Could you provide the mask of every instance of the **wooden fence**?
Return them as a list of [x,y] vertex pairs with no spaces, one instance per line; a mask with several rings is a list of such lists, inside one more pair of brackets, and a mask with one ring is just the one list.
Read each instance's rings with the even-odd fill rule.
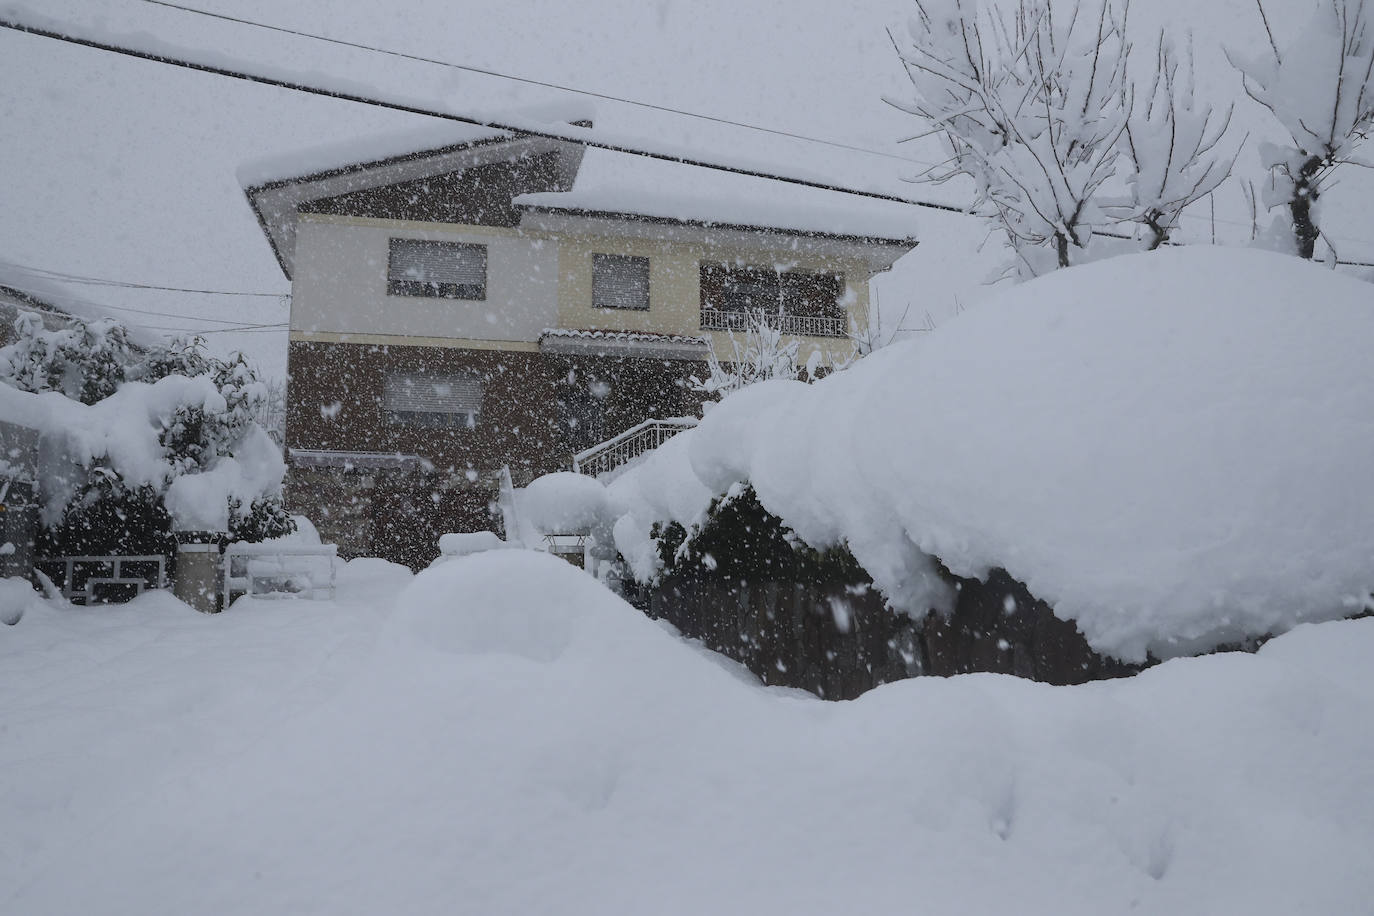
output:
[[701,579],[673,579],[650,592],[643,603],[650,616],[667,620],[688,636],[742,663],[767,684],[804,688],[825,699],[850,699],[884,683],[925,674],[944,676],[976,672],[1006,673],[1053,684],[1072,684],[1133,673],[1139,669],[1096,654],[1073,624],[1062,620],[1002,570],[995,570],[986,582],[961,578],[957,606],[948,618],[932,613],[920,622],[887,608],[881,595],[872,588],[839,585],[816,586],[774,582],[737,584]]

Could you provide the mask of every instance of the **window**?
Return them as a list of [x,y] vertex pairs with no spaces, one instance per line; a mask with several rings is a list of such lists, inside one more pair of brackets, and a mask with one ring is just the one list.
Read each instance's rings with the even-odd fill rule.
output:
[[649,309],[649,259],[644,257],[608,254],[593,254],[593,304],[595,308],[645,310]]
[[780,271],[772,268],[733,265],[717,262],[702,262],[700,269],[702,324],[703,330],[745,330],[753,320],[761,320],[785,333],[813,336],[844,336],[847,331],[847,319],[842,300],[844,285],[843,274],[832,272]]
[[383,406],[389,423],[440,428],[475,428],[479,418],[483,397],[483,385],[479,379],[462,376],[432,376],[405,374],[388,375],[384,381]]
[[485,245],[455,242],[392,238],[390,244],[388,271],[388,295],[480,300],[486,298],[487,253]]

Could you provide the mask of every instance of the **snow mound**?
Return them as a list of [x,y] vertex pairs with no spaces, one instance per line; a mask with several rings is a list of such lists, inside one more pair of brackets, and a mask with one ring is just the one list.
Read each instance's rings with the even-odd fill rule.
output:
[[443,558],[459,557],[490,550],[503,549],[510,546],[492,531],[479,531],[477,532],[452,532],[441,535],[437,544]]
[[628,625],[633,629],[638,613],[613,597],[600,583],[564,560],[543,552],[512,549],[479,553],[445,562],[421,572],[399,597],[397,618],[410,639],[442,652],[468,655],[509,654],[545,664],[557,660],[576,642],[602,647],[619,642],[619,628]]
[[606,492],[603,486],[594,478],[574,472],[559,472],[539,477],[517,493],[517,505],[522,516],[541,534],[561,534],[587,531],[605,519],[607,512]]
[[30,607],[43,601],[42,597],[27,580],[19,577],[0,578],[0,624],[11,626],[18,624]]
[[[816,547],[844,541],[893,602],[921,614],[932,597],[929,554],[959,575],[980,577],[1000,565],[1079,627],[1096,649],[1122,658],[1171,657],[1310,621],[1345,617],[1364,603],[1374,582],[1374,492],[1367,469],[1374,450],[1374,374],[1368,370],[1374,318],[1367,285],[1286,256],[1197,246],[1122,257],[1063,271],[1006,291],[923,338],[897,344],[813,386],[779,386],[729,397],[674,443],[690,452],[692,481],[685,480],[678,455],[652,456],[637,470],[640,477],[674,473],[685,490],[720,492],[734,480],[751,480],[763,504]],[[644,494],[622,494],[623,517],[668,519]],[[648,540],[645,525],[616,524],[617,543]]]

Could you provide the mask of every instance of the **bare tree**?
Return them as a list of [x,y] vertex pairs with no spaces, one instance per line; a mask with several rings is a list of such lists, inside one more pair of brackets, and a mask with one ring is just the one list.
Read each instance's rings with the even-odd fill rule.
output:
[[946,166],[926,174],[927,180],[942,182],[961,175],[974,180],[980,206],[1000,223],[1029,273],[1069,265],[1088,244],[1094,223],[1104,218],[1093,201],[1101,186],[1113,175],[1128,117],[1126,20],[1129,0],[1098,0],[1052,3],[1048,0],[1022,0],[1004,11],[979,0],[918,0],[905,43],[889,34],[915,91],[914,101],[887,101],[927,122],[949,144],[951,156]]
[[1229,175],[1240,145],[1220,149],[1232,119],[1233,105],[1220,114],[1212,105],[1197,102],[1191,46],[1182,60],[1165,33],[1159,33],[1152,78],[1146,90],[1137,97],[1138,86],[1134,85],[1122,144],[1124,177],[1130,190],[1130,200],[1107,211],[1141,224],[1147,229],[1146,248],[1152,251],[1169,240],[1184,209],[1212,193]]
[[1374,42],[1367,0],[1314,0],[1310,19],[1289,41],[1278,42],[1262,0],[1255,0],[1269,40],[1269,53],[1250,60],[1231,54],[1231,61],[1241,72],[1247,94],[1270,111],[1292,143],[1261,145],[1260,155],[1272,178],[1265,202],[1270,209],[1286,205],[1298,255],[1309,259],[1314,258],[1316,243],[1321,234],[1315,207],[1335,168],[1352,160],[1356,141],[1367,137],[1374,120]]

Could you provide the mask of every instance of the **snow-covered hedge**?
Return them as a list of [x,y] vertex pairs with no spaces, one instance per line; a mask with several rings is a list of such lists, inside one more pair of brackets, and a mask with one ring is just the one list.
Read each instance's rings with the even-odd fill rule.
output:
[[815,385],[774,381],[752,386],[724,400],[693,430],[681,434],[608,487],[617,546],[641,579],[653,576],[657,558],[649,533],[654,522],[697,523],[713,496],[744,480],[753,485],[763,506],[815,548],[844,542],[895,606],[919,614],[950,600],[932,557],[960,576],[981,577],[1001,566],[1083,631],[1094,649],[1128,660],[1181,655],[1308,621],[1345,617],[1368,602],[1374,582],[1374,489],[1369,480],[1369,456],[1374,455],[1374,310],[1366,285],[1291,258],[1255,251],[1192,247],[1124,257],[1061,272],[1010,290],[929,335],[890,347]]

